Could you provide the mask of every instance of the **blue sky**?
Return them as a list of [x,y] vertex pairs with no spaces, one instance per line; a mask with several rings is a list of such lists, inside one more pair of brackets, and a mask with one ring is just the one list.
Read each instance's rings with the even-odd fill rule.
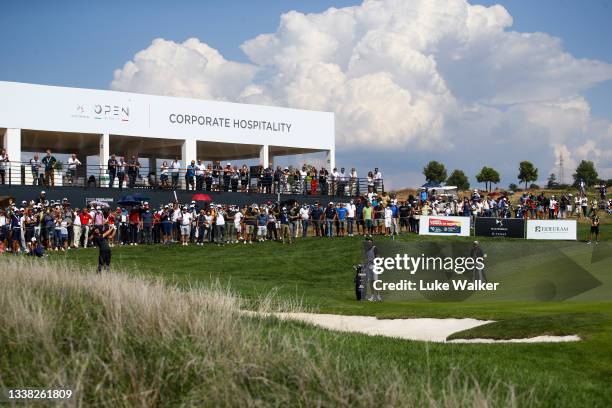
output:
[[[0,13],[3,17],[0,27],[0,80],[92,88],[108,89],[115,69],[120,68],[139,51],[147,48],[153,39],[159,37],[181,43],[188,38],[194,37],[216,49],[228,60],[247,63],[249,59],[239,47],[245,41],[263,33],[271,33],[277,30],[280,14],[293,10],[308,13],[318,13],[330,8],[361,4],[356,1],[327,1],[319,0],[297,1],[227,1],[221,2],[195,1],[168,2],[142,1],[116,1],[94,2],[72,1],[5,1],[0,4]],[[487,5],[502,4],[514,20],[511,30],[522,32],[543,32],[562,39],[564,50],[576,58],[587,58],[612,63],[612,1],[604,0],[575,1],[565,0],[478,0],[470,3]],[[602,81],[579,92],[588,100],[593,116],[612,120],[612,81]],[[395,157],[388,160],[393,163],[402,161]],[[418,165],[412,172],[419,173]]]

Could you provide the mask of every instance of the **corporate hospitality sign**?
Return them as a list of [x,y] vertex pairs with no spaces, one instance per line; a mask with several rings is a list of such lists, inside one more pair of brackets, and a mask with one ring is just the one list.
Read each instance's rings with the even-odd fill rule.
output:
[[577,224],[576,220],[527,220],[527,227],[526,238],[529,239],[554,240],[577,240]]
[[335,144],[334,113],[196,99],[160,96],[111,91],[58,87],[0,81],[0,128],[10,128],[144,137],[258,145],[281,146],[324,150],[333,149]]
[[419,235],[458,236],[470,236],[470,217],[442,216],[421,216],[419,223]]
[[525,220],[520,218],[503,218],[481,217],[476,217],[474,228],[476,236],[515,238],[525,238]]

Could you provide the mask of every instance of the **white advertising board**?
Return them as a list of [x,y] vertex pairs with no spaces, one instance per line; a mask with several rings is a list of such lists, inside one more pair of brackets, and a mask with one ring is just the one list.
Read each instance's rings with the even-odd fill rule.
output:
[[527,220],[527,227],[526,238],[529,239],[554,240],[577,240],[577,224],[576,220]]
[[452,236],[470,236],[470,229],[471,221],[470,217],[444,216],[421,216],[419,222],[419,235],[429,235]]
[[48,131],[69,132],[162,138],[290,147],[326,150],[333,149],[335,144],[334,113],[184,98],[159,96],[113,91],[60,87],[0,81],[0,127]]

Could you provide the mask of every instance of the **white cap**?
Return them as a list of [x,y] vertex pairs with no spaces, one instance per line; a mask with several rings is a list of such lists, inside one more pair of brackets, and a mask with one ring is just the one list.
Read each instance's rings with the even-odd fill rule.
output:
[[97,205],[96,210],[100,210],[101,208],[102,207],[98,206]]
[[31,242],[36,242],[37,241],[36,237],[32,237],[31,240]]

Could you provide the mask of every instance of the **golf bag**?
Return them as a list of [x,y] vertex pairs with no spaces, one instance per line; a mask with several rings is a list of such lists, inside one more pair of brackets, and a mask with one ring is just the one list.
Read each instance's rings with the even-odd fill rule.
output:
[[353,266],[356,272],[355,278],[354,278],[356,298],[359,301],[366,300],[367,296],[367,284],[366,273],[364,269],[363,265],[359,264]]

